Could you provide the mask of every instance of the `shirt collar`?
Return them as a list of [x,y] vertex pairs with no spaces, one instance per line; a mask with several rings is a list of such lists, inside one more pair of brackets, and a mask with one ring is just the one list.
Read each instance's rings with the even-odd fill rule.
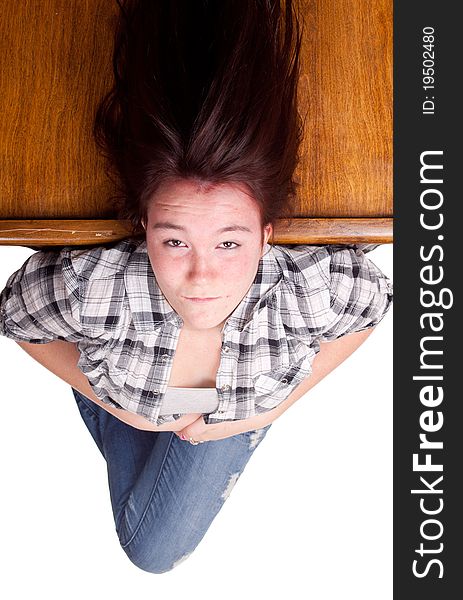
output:
[[272,246],[265,244],[264,252],[259,262],[255,278],[244,298],[227,319],[227,323],[232,327],[241,331],[251,322],[255,314],[267,306],[271,307],[275,306],[274,297],[276,291],[283,277],[283,271],[276,257]]
[[[124,281],[135,328],[139,331],[144,332],[152,331],[162,327],[167,321],[180,327],[183,325],[183,321],[166,299],[158,285],[147,253],[146,240],[143,240],[131,254],[124,272]],[[282,278],[282,270],[271,246],[266,244],[263,255],[260,260],[255,278],[244,298],[227,319],[226,325],[241,330],[250,322],[255,312],[272,303],[271,297],[277,285]]]

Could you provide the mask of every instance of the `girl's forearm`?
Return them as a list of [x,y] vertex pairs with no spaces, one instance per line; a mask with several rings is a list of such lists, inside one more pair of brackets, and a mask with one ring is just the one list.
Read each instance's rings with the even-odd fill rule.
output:
[[34,344],[23,342],[17,342],[22,349],[43,366],[70,385],[75,389],[96,403],[101,402],[95,395],[86,377],[77,366],[80,355],[75,343],[56,340],[51,342],[43,344]]
[[149,431],[179,431],[201,416],[197,413],[184,415],[174,423],[166,423],[162,425],[154,425],[143,417],[134,413],[105,404],[94,393],[87,378],[77,366],[80,356],[76,344],[60,340],[56,340],[45,344],[34,344],[23,342],[17,342],[25,352],[50,371],[99,406],[122,421],[138,429]]
[[247,419],[230,422],[225,422],[223,430],[227,436],[236,434],[264,427],[273,422],[298,400],[352,354],[366,339],[372,332],[374,327],[366,330],[347,335],[332,342],[320,343],[320,351],[315,357],[312,364],[312,372],[310,376],[302,381],[286,399],[276,407],[266,412]]

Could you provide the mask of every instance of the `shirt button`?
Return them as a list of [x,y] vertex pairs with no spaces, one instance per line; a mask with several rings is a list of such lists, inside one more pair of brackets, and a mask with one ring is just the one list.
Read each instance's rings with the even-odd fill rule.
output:
[[231,386],[227,384],[225,384],[221,386],[221,390],[224,391],[229,391],[231,388]]
[[224,347],[223,345],[223,351],[224,353],[228,353],[230,349],[229,347],[225,345]]
[[223,410],[218,410],[217,412],[218,414],[222,414],[226,412]]
[[288,380],[285,378],[281,380],[281,383],[286,384],[288,383]]
[[167,354],[163,354],[165,355],[161,355],[163,356],[161,357],[163,361],[167,361],[169,359],[169,355]]

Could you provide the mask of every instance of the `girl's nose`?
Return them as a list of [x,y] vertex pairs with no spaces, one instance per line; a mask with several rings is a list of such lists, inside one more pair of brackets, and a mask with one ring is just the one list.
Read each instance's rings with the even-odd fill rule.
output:
[[213,268],[210,257],[198,255],[191,259],[190,270],[190,275],[194,277],[207,277],[212,275]]

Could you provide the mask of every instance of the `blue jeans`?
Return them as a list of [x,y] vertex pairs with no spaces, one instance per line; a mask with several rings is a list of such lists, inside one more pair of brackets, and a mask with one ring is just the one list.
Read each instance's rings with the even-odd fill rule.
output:
[[111,502],[116,531],[121,545],[130,560],[140,569],[153,573],[161,573],[171,570],[190,555],[198,545],[226,500],[253,453],[271,426],[222,439],[194,445],[180,439],[172,432],[153,432],[140,430],[124,423],[72,388],[82,418],[106,461]]

